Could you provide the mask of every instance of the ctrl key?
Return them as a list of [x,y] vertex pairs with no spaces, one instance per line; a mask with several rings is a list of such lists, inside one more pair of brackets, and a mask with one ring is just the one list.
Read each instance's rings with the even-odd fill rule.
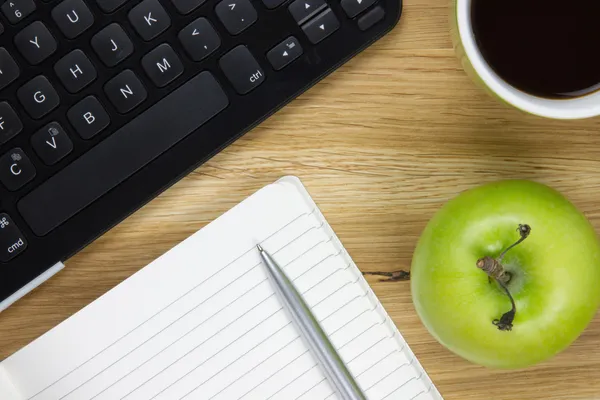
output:
[[27,242],[19,229],[9,216],[5,213],[0,213],[0,262],[8,262],[24,251],[27,246]]
[[239,94],[246,94],[258,87],[265,79],[265,74],[255,58],[245,45],[239,45],[221,58],[219,62],[221,69]]

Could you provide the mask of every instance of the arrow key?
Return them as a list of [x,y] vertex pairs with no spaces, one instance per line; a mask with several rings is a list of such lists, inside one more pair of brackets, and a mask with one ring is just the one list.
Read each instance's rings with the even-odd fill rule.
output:
[[327,7],[325,0],[295,0],[289,7],[289,11],[298,24],[301,25],[315,15]]
[[180,31],[178,37],[184,48],[192,60],[197,61],[201,61],[207,57],[220,47],[221,43],[219,36],[209,21],[205,18],[202,17],[195,20]]
[[291,36],[276,46],[267,53],[267,58],[275,70],[281,70],[302,55],[303,50],[299,42],[295,37]]
[[349,18],[353,18],[364,11],[376,2],[376,0],[341,0],[341,5],[345,12]]
[[316,44],[320,42],[339,29],[340,25],[338,19],[330,8],[327,8],[326,10],[316,17],[301,27],[311,43]]

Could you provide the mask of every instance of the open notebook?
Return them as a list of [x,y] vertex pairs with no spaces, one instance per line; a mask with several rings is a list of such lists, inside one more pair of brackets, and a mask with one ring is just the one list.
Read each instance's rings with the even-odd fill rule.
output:
[[277,298],[265,273],[255,246],[260,242],[275,258],[294,282],[369,399],[436,400],[441,397],[351,259],[298,179],[287,177],[262,189],[98,299],[0,364],[0,400],[15,400],[215,399],[228,400],[301,399],[305,400],[338,398]]

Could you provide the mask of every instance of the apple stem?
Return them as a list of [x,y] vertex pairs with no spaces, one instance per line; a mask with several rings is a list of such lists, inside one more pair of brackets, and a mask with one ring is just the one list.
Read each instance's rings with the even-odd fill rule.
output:
[[386,279],[381,279],[378,281],[382,282],[405,281],[410,279],[410,271],[399,270],[398,271],[388,272],[382,272],[378,271],[372,272],[362,272],[363,275],[369,275],[382,276],[389,277]]
[[529,225],[525,224],[519,224],[517,230],[520,234],[521,238],[513,244],[507,248],[498,256],[497,260],[499,263],[502,262],[503,258],[508,251],[522,242],[529,236],[531,232],[531,228]]
[[513,322],[516,314],[516,305],[514,299],[509,290],[504,283],[499,282],[500,286],[504,289],[510,300],[512,305],[512,309],[501,316],[500,320],[496,319],[491,322],[496,326],[497,326],[499,330],[504,331],[511,331],[513,326]]
[[512,331],[513,323],[516,313],[516,305],[514,299],[507,286],[508,283],[511,279],[511,274],[507,272],[502,264],[502,261],[507,252],[525,240],[531,234],[531,227],[526,224],[519,224],[517,230],[521,236],[520,239],[508,247],[495,259],[489,256],[484,257],[479,259],[476,264],[478,268],[479,268],[487,274],[489,279],[493,279],[497,281],[500,286],[504,289],[510,300],[512,305],[512,309],[501,316],[501,318],[493,320],[492,323],[497,326],[499,330],[506,331]]

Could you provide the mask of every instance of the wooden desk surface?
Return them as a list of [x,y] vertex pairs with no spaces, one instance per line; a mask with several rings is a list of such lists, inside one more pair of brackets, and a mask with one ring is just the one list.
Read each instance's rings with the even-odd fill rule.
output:
[[[66,263],[68,268],[0,315],[0,360],[39,336],[261,187],[286,174],[299,175],[362,271],[408,269],[416,239],[430,217],[444,202],[464,189],[497,179],[524,178],[544,182],[566,193],[600,231],[600,119],[572,122],[549,121],[526,115],[501,105],[473,85],[455,59],[448,31],[448,5],[445,0],[405,0],[405,11],[399,26],[389,35],[179,183]],[[443,348],[423,328],[412,306],[408,282],[382,284],[371,278],[373,288],[446,400],[527,400],[600,399],[600,315],[573,346],[549,362],[520,372],[494,371],[468,363]]]

